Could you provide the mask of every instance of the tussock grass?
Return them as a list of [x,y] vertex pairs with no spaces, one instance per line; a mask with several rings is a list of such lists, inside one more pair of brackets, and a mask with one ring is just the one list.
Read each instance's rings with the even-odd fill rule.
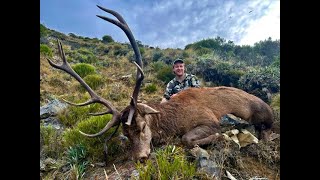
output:
[[[93,161],[100,161],[100,162],[104,160],[104,150],[103,146],[104,144],[104,140],[111,135],[115,129],[115,127],[111,129],[101,136],[93,138],[83,136],[79,131],[80,130],[88,134],[93,134],[98,132],[103,129],[107,123],[111,120],[111,115],[104,115],[102,116],[97,116],[91,117],[85,120],[78,123],[74,128],[66,130],[63,135],[64,142],[65,142],[64,146],[67,147],[74,146],[78,144],[82,144],[87,151],[88,157]],[[108,156],[111,160],[115,157],[123,152],[122,148],[116,138],[113,138],[107,143],[108,147]],[[119,131],[114,135],[117,136]]]
[[58,158],[63,155],[64,147],[63,149],[62,142],[62,138],[61,133],[50,125],[48,126],[40,125],[40,142],[42,146],[42,152],[41,152],[44,156],[45,157]]
[[152,179],[159,179],[163,180],[172,179],[193,179],[196,173],[196,169],[195,164],[188,161],[183,148],[173,145],[169,145],[164,148],[155,150],[155,158],[152,160],[148,159],[145,165],[144,165],[139,162],[136,165],[136,167],[139,172],[139,179],[143,180]]
[[97,112],[100,109],[101,105],[97,104],[89,104],[91,105],[81,107],[75,106],[70,106],[62,111],[59,112],[58,117],[58,118],[63,125],[67,127],[74,127],[77,123],[90,117],[89,113]]
[[94,90],[95,90],[102,86],[103,84],[103,80],[101,75],[95,74],[91,74],[87,75],[84,79],[84,81]]
[[96,71],[95,67],[89,64],[83,63],[77,63],[79,64],[72,65],[73,70],[81,77],[83,78],[88,75],[91,74],[97,73],[94,71]]
[[69,164],[71,167],[68,174],[68,179],[74,179],[81,180],[85,174],[85,171],[87,166],[89,162],[87,160],[87,153],[86,148],[81,144],[79,144],[69,148],[67,152],[67,160]]
[[152,83],[150,84],[149,84],[144,87],[144,91],[149,94],[156,92],[158,88],[156,84]]
[[52,57],[53,55],[52,49],[48,46],[44,44],[40,44],[40,53],[41,53],[49,57]]

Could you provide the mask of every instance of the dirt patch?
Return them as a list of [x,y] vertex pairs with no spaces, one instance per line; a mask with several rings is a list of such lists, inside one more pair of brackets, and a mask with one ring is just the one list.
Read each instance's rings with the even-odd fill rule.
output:
[[126,179],[130,178],[130,177],[132,173],[135,169],[135,165],[133,161],[128,161],[124,162],[119,162],[115,164],[110,164],[105,167],[92,167],[88,169],[85,176],[84,177],[85,180],[105,180],[107,179],[105,173],[107,174],[108,180]]

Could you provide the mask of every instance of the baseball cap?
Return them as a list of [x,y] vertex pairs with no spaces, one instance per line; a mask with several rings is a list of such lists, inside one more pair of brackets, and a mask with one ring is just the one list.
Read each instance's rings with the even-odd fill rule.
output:
[[181,59],[180,58],[176,59],[173,63],[174,64],[179,63],[183,63],[185,62]]

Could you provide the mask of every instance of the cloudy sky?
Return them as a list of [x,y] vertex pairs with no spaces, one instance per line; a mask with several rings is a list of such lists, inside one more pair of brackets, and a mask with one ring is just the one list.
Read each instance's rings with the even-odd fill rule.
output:
[[96,5],[114,10],[121,14],[128,24],[136,39],[142,42],[142,44],[163,48],[183,48],[188,44],[205,39],[219,36],[227,40],[231,40],[237,45],[252,45],[256,42],[267,39],[269,36],[273,40],[280,39],[280,0],[175,0],[40,0],[40,22],[49,28],[66,34],[71,33],[81,36],[100,39],[105,35],[110,35],[116,42],[128,42],[127,38],[122,30],[114,25],[95,16],[100,15],[116,19],[112,15],[101,10]]

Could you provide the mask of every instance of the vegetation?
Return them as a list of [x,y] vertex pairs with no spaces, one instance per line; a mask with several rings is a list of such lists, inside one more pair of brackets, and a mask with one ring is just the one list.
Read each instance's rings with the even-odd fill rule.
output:
[[156,84],[150,83],[152,84],[149,84],[145,87],[145,91],[150,94],[151,93],[153,93],[157,91],[157,87]]
[[106,35],[102,37],[102,42],[108,44],[106,43],[114,42],[113,38],[111,36],[107,35]]
[[196,167],[194,163],[189,162],[185,154],[184,150],[180,147],[175,146],[171,145],[167,145],[164,149],[159,149],[155,151],[156,156],[154,160],[147,160],[146,165],[144,165],[138,162],[136,165],[137,169],[139,172],[139,177],[141,180],[154,179],[164,180],[171,179],[194,179],[192,178],[196,173]]
[[89,64],[83,63],[79,63],[74,65],[73,64],[72,68],[79,76],[83,78],[88,75],[91,74],[97,73],[94,71],[96,71],[95,67]]
[[101,75],[95,74],[90,74],[84,77],[84,81],[94,90],[98,89],[101,85],[102,87],[103,81]]
[[86,166],[87,166],[89,162],[85,159],[87,159],[87,152],[85,148],[82,144],[79,144],[69,148],[67,152],[67,160],[70,166],[71,166],[71,170],[69,174],[69,178],[72,179],[78,179],[78,180],[82,179],[85,173]]
[[[104,156],[103,151],[104,153],[104,141],[116,128],[112,128],[102,136],[96,138],[92,138],[86,137],[80,134],[79,130],[89,134],[93,134],[100,131],[107,123],[111,119],[111,115],[105,115],[103,116],[95,116],[91,117],[78,123],[72,128],[65,131],[63,135],[64,140],[65,144],[64,143],[65,147],[72,147],[77,145],[82,144],[87,151],[87,154],[91,161],[103,160]],[[120,146],[116,139],[112,139],[112,140],[108,142],[108,156],[112,159],[116,157],[116,155],[122,153],[123,151]],[[118,135],[118,131],[115,135],[116,136]]]
[[62,136],[61,136],[59,131],[58,131],[51,125],[48,126],[40,125],[40,136],[42,144],[42,152],[43,152],[45,157],[58,158],[62,156],[64,150],[62,146]]
[[40,44],[40,53],[45,55],[49,57],[52,57],[53,56],[51,48],[49,47],[45,44]]
[[40,22],[40,38],[43,37],[44,37],[48,34],[47,30],[48,31],[46,27],[42,24]]

